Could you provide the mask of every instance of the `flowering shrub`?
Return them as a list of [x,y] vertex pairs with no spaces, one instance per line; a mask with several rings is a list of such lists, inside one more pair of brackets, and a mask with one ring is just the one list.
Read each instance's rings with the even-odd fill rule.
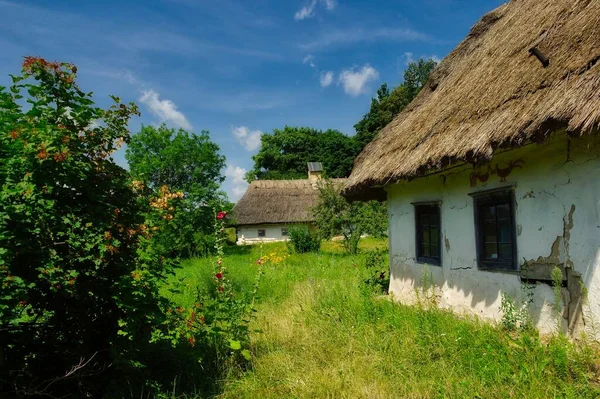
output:
[[[128,362],[135,362],[141,345],[150,341],[154,331],[167,320],[168,302],[159,295],[160,286],[176,262],[165,256],[156,239],[168,229],[172,206],[181,196],[164,188],[150,204],[140,193],[145,188],[138,182],[131,182],[127,171],[115,164],[110,155],[129,139],[128,121],[139,112],[135,104],[124,104],[115,96],[109,109],[94,107],[91,95],[82,91],[76,83],[77,68],[71,64],[46,61],[40,58],[25,57],[22,75],[13,77],[10,90],[0,86],[0,343],[0,392],[11,391],[19,396],[34,395],[59,397],[78,390],[81,396],[99,396],[104,385],[101,379],[110,377],[109,364],[115,369]],[[72,369],[69,379],[62,377]]]
[[217,212],[215,225],[217,255],[213,266],[213,292],[198,297],[194,306],[190,309],[179,307],[167,310],[170,318],[165,324],[166,328],[155,332],[155,340],[168,339],[175,345],[183,339],[193,348],[200,344],[216,354],[215,364],[203,364],[208,368],[212,367],[217,369],[245,362],[251,359],[249,336],[249,324],[255,311],[254,306],[263,271],[261,258],[257,262],[257,274],[253,290],[247,295],[242,295],[234,291],[228,273],[224,256],[224,248],[226,237],[225,220],[226,212]]

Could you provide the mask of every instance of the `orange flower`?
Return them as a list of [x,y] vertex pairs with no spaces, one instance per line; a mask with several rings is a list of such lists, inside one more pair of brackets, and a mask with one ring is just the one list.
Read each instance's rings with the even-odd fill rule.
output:
[[17,139],[19,137],[19,133],[17,129],[11,131],[10,136],[13,140]]
[[47,158],[48,156],[48,154],[46,150],[45,149],[41,149],[38,154],[38,158],[42,160]]

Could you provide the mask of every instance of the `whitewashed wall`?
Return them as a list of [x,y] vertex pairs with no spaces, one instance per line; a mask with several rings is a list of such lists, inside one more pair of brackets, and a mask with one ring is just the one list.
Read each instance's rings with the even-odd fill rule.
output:
[[[438,292],[440,306],[494,320],[501,320],[500,306],[502,291],[517,299],[524,295],[519,273],[477,271],[473,199],[469,193],[513,185],[516,203],[517,257],[521,266],[526,261],[540,263],[555,262],[569,265],[580,274],[588,295],[581,300],[585,325],[579,321],[572,332],[576,336],[585,330],[587,334],[600,338],[600,141],[599,135],[569,141],[565,134],[557,134],[548,142],[541,145],[533,144],[495,156],[491,165],[504,168],[512,161],[523,159],[523,168],[515,168],[503,183],[495,174],[484,184],[478,181],[476,188],[470,185],[471,166],[458,167],[409,182],[388,186],[388,208],[390,223],[391,292],[401,301],[414,302],[416,289],[420,287],[424,265],[415,261],[415,217],[412,202],[440,200],[442,239],[442,266],[428,265]],[[530,308],[535,323],[542,332],[555,332],[558,319],[552,309],[554,295],[550,285],[538,282],[534,290],[535,300]],[[570,301],[567,288],[562,290],[566,303]],[[561,320],[565,330],[567,321]]]
[[[302,224],[270,224],[268,225],[241,226],[237,228],[237,244],[240,245],[267,242],[287,241],[288,237],[281,235],[282,229],[287,229],[289,234],[289,228],[307,226]],[[258,229],[264,229],[266,233],[266,237],[258,237]]]

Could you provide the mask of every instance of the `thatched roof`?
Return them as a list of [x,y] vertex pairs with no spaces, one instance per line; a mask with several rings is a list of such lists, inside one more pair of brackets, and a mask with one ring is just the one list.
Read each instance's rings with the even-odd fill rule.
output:
[[[598,128],[600,115],[600,0],[513,0],[484,16],[472,29],[469,35],[433,71],[426,86],[412,103],[378,134],[356,159],[353,171],[343,194],[352,199],[373,197],[379,187],[404,179],[410,179],[461,161],[480,162],[489,160],[496,148],[518,146],[532,140],[544,140],[552,130],[564,128],[569,134],[580,135]],[[529,50],[535,47],[550,59],[546,68]]]
[[[238,226],[245,225],[310,222],[315,220],[311,210],[318,204],[319,193],[316,182],[307,180],[258,180],[252,182],[243,196],[237,203],[232,212],[232,218]],[[332,179],[335,184],[344,184],[347,179]]]

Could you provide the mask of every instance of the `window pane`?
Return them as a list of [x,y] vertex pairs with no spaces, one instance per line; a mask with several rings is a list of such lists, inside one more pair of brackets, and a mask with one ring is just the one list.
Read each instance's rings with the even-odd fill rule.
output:
[[494,260],[498,259],[497,247],[497,243],[490,244],[486,243],[485,245],[484,254],[485,259],[490,260]]
[[501,244],[499,245],[500,249],[500,258],[501,260],[505,260],[507,261],[512,259],[512,244]]
[[422,243],[424,246],[428,246],[430,242],[429,235],[429,230],[427,229],[423,229],[422,232]]
[[485,242],[488,243],[493,243],[497,242],[497,230],[495,222],[486,222],[484,225],[484,232]]
[[425,227],[427,227],[429,224],[429,215],[425,213],[422,213],[421,216],[421,225]]
[[437,227],[438,226],[434,226],[430,228],[430,241],[432,245],[439,245],[439,231]]
[[510,207],[508,203],[504,204],[502,204],[497,206],[498,218],[501,219],[510,219]]
[[439,258],[439,246],[436,244],[431,244],[431,246],[430,257],[435,258]]
[[429,250],[429,245],[423,245],[422,250],[421,256],[431,257],[431,252]]
[[499,224],[500,242],[503,243],[511,243],[512,241],[512,232],[511,223],[510,219],[507,219],[503,220],[499,220]]
[[487,221],[495,221],[496,217],[496,207],[494,206],[484,206],[483,209],[484,220]]
[[430,221],[429,221],[431,226],[439,226],[439,218],[440,220],[439,214],[439,210],[436,208],[432,208],[430,212]]

